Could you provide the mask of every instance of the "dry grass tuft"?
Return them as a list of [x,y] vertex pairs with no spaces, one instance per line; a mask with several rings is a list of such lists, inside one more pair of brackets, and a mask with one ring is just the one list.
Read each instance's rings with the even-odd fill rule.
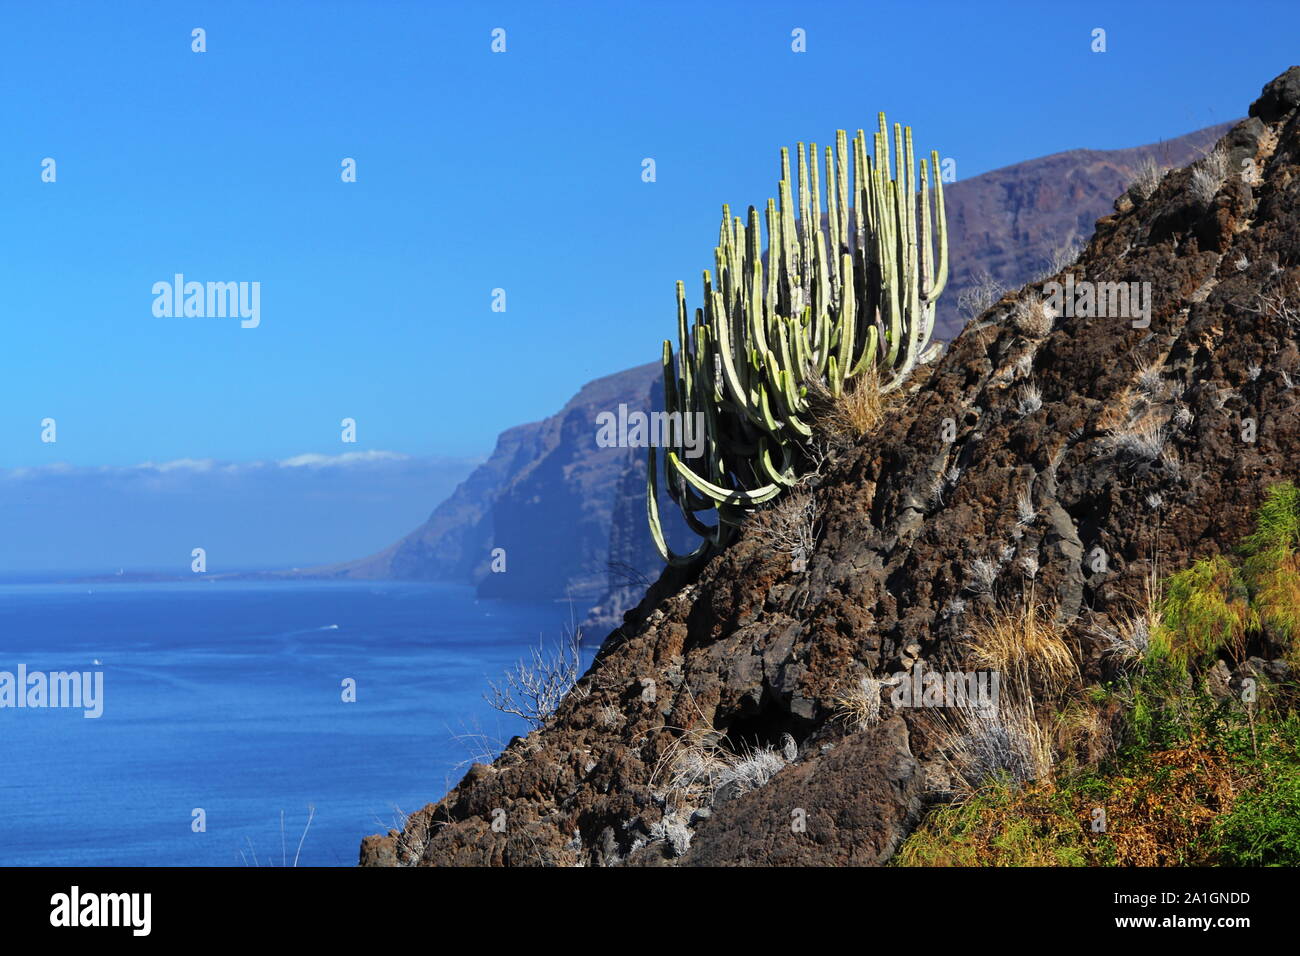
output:
[[864,730],[879,722],[881,714],[881,695],[884,688],[895,686],[898,682],[896,678],[874,678],[867,675],[859,681],[858,685],[834,697],[833,702],[836,706],[834,716],[855,730]]
[[1065,630],[1054,618],[1053,609],[1034,602],[1034,586],[1032,582],[1017,604],[1002,604],[977,618],[965,643],[974,667],[1000,672],[1006,684],[1020,683],[1029,688],[1038,687],[1053,695],[1059,695],[1079,679],[1079,669],[1075,656],[1065,639]]
[[1040,298],[1037,293],[1031,293],[1018,302],[1012,314],[1012,322],[1018,330],[1028,336],[1037,337],[1045,336],[1052,330],[1056,317],[1054,310]]
[[841,448],[850,447],[876,427],[892,404],[890,396],[881,394],[881,385],[878,370],[872,367],[847,382],[839,398],[832,396],[824,384],[815,385],[810,396],[816,409],[817,428],[833,446]]
[[1191,191],[1196,198],[1206,204],[1211,203],[1228,178],[1229,160],[1227,150],[1217,147],[1196,164],[1192,172],[1190,184]]
[[1051,728],[1040,719],[1034,700],[1027,687],[1012,685],[1001,687],[996,710],[989,714],[974,706],[937,711],[930,724],[938,730],[946,760],[957,783],[958,792],[969,796],[994,781],[1005,780],[1017,786],[1052,780],[1055,761]]
[[1133,181],[1129,187],[1129,192],[1144,200],[1150,196],[1157,188],[1164,174],[1161,167],[1154,158],[1148,155],[1143,157],[1138,164]]

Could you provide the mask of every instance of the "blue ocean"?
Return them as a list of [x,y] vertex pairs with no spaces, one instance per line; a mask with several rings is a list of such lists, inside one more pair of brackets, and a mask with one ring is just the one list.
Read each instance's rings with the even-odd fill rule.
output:
[[[478,601],[467,586],[398,583],[0,583],[0,670],[103,672],[103,716],[90,720],[78,709],[0,708],[0,865],[293,866],[354,866],[361,837],[400,826],[401,816],[443,796],[475,759],[488,759],[526,726],[491,709],[482,698],[488,683],[540,644],[554,650],[572,619],[568,604],[519,604]],[[348,679],[355,682],[355,702],[344,701]]]

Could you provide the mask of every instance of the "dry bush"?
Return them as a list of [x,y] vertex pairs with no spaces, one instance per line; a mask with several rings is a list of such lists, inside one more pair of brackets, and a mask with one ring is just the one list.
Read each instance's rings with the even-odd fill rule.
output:
[[765,784],[787,764],[786,757],[774,748],[741,746],[740,752],[734,752],[724,747],[725,738],[715,730],[689,730],[674,740],[657,764],[651,778],[651,787],[664,780],[662,792],[667,806],[676,809],[711,804],[723,788],[732,788],[735,796],[757,789]]
[[990,714],[976,707],[964,707],[938,711],[930,725],[939,728],[939,739],[945,759],[957,780],[959,791],[969,795],[1000,778],[1018,785],[1051,780],[1055,763],[1051,729],[1040,719],[1033,699],[1027,688],[1008,685],[1001,689],[996,710]]
[[1300,295],[1300,290],[1294,282],[1277,291],[1269,293],[1258,293],[1253,304],[1243,307],[1246,311],[1273,319],[1284,325],[1290,334],[1294,334],[1300,327],[1300,306],[1295,304]]
[[1049,607],[1035,603],[1032,582],[1017,604],[1001,605],[977,618],[965,643],[969,666],[998,674],[999,686],[994,711],[973,707],[940,708],[926,713],[924,718],[950,769],[956,791],[967,796],[1000,779],[1016,786],[1052,779],[1055,762],[1056,719],[1035,698],[1040,689],[1049,702],[1061,700],[1080,685],[1077,661]]
[[959,790],[967,796],[999,778],[1018,786],[1037,781],[1051,781],[1055,764],[1055,718],[1043,715],[1035,694],[1041,691],[1050,706],[1080,686],[1078,663],[1050,607],[1036,603],[1033,580],[1017,602],[999,605],[977,617],[964,643],[970,667],[996,673],[1000,683],[993,713],[976,707],[942,708],[926,716]]
[[1031,687],[1021,671],[1005,671],[1000,673],[993,707],[960,706],[926,709],[920,718],[927,737],[934,743],[949,771],[948,795],[966,799],[994,783],[1018,788],[1036,782],[1052,782],[1056,760],[1052,719],[1042,717]]
[[811,557],[820,529],[820,510],[812,491],[802,486],[796,486],[758,514],[751,525],[754,534],[777,553],[806,558]]
[[1006,289],[985,270],[972,275],[972,284],[958,295],[958,305],[959,313],[966,317],[967,321],[975,320],[985,312],[1005,294]]
[[1107,799],[1109,817],[1124,821],[1122,826],[1112,827],[1108,832],[1115,845],[1116,866],[1136,866],[1205,865],[1203,838],[1220,815],[1230,809],[1238,796],[1250,783],[1229,757],[1201,740],[1194,740],[1184,745],[1154,754],[1139,777],[1121,780]]
[[581,647],[582,633],[580,628],[572,628],[557,648],[548,653],[541,647],[532,649],[530,659],[517,661],[499,682],[489,682],[489,690],[483,697],[491,707],[503,713],[523,718],[534,728],[540,728],[553,716],[562,700],[574,687],[582,673]]
[[[990,787],[976,799],[950,804],[932,813],[901,848],[896,861],[905,866],[1060,866],[1064,865],[1157,866],[1213,865],[1217,862],[1207,838],[1214,826],[1253,782],[1230,757],[1207,746],[1205,741],[1197,741],[1156,753],[1124,774],[1110,779],[1099,793],[1097,787],[1048,782],[1024,788]],[[1090,831],[1090,821],[1097,806],[1104,806],[1109,823],[1104,840]]]
[[1071,235],[1066,241],[1054,247],[1045,260],[1046,268],[1039,278],[1040,281],[1049,279],[1064,272],[1068,268],[1076,263],[1083,249],[1083,245],[1077,236]]
[[618,708],[611,704],[607,704],[601,708],[597,716],[597,722],[600,727],[607,729],[616,729],[624,723],[624,717],[622,713]]

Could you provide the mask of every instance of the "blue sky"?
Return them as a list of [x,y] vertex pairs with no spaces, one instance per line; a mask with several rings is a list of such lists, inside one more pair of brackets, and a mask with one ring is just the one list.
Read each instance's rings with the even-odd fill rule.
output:
[[[871,123],[878,108],[915,127],[919,147],[956,159],[959,178],[1062,149],[1123,147],[1154,141],[1242,115],[1262,84],[1295,61],[1300,9],[1293,3],[1218,4],[734,3],[245,3],[7,3],[0,14],[0,202],[4,210],[4,341],[0,351],[0,466],[120,466],[185,458],[243,461],[369,450],[460,457],[486,454],[500,429],[552,413],[586,380],[656,358],[658,340],[673,329],[673,280],[685,279],[696,304],[699,270],[710,264],[721,202],[762,204],[775,188],[778,147]],[[195,280],[261,282],[261,326],[243,330],[235,319],[154,317],[151,286],[180,272]],[[357,445],[340,443],[341,418],[357,419]],[[1092,28],[1107,29],[1107,53],[1089,52]],[[40,421],[58,421],[58,444],[40,442]],[[342,158],[356,158],[358,182],[340,182]],[[506,28],[507,53],[490,52],[492,28]],[[807,30],[807,53],[790,52],[790,31]],[[192,28],[207,30],[207,53],[191,53]],[[43,158],[57,160],[57,183],[40,182]],[[642,158],[656,159],[657,182],[641,182]],[[505,288],[507,312],[491,311],[491,291]]]

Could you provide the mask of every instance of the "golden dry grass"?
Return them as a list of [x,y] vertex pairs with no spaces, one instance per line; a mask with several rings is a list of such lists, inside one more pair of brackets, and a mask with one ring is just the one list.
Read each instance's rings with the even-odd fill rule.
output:
[[[1004,786],[990,788],[965,803],[947,805],[931,814],[902,847],[894,863],[905,866],[1180,866],[1213,864],[1204,836],[1250,782],[1239,765],[1208,748],[1203,741],[1196,741],[1155,753],[1128,772],[1111,777],[1100,785],[1073,784],[1061,788],[1049,781],[1018,790]],[[1105,829],[1097,833],[1091,825],[1099,808],[1105,815]]]
[[1055,621],[1053,609],[1035,601],[1032,583],[1017,603],[1005,603],[975,619],[965,644],[975,667],[1000,672],[1008,682],[1021,681],[1028,687],[1037,687],[1053,696],[1059,696],[1079,680],[1079,670],[1075,655],[1066,641],[1064,628]]
[[881,395],[878,369],[871,367],[846,383],[840,397],[834,397],[824,385],[815,389],[812,397],[817,410],[817,428],[836,446],[848,446],[869,433],[880,423],[889,407],[893,406],[892,395]]

